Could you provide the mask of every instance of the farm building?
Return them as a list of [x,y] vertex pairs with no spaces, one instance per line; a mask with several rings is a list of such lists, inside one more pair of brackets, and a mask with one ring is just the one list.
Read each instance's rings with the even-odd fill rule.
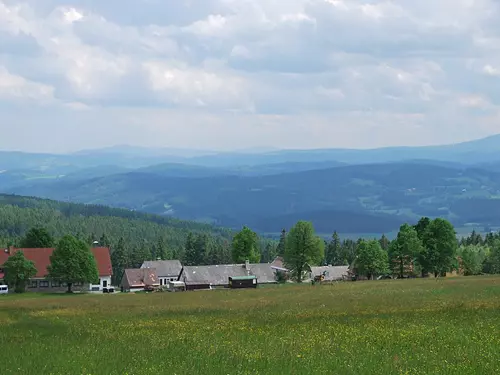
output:
[[[36,275],[31,279],[28,285],[28,290],[35,292],[61,292],[67,290],[67,285],[58,281],[49,280],[47,267],[50,265],[50,258],[55,248],[18,248],[10,247],[0,252],[0,280],[4,277],[1,267],[9,257],[17,252],[21,251],[27,259],[33,262],[37,271]],[[113,273],[109,248],[105,247],[95,247],[90,250],[94,256],[98,270],[99,276],[99,284],[88,284],[76,283],[72,285],[74,291],[100,291],[111,286],[111,278]]]
[[329,282],[343,280],[347,278],[349,271],[349,266],[334,266],[328,265],[330,266],[311,267],[311,272],[309,273],[309,277],[312,281],[316,277],[324,275],[324,281]]
[[231,277],[230,275],[229,280],[229,288],[234,289],[252,288],[256,288],[257,286],[257,277],[255,276],[237,276]]
[[229,287],[229,278],[254,276],[258,284],[267,284],[276,282],[275,276],[275,272],[269,264],[252,264],[248,263],[243,264],[200,266],[184,266],[178,280],[184,282],[187,290],[208,289],[219,288],[225,288]]
[[146,261],[142,264],[141,268],[155,268],[159,282],[160,287],[164,286],[168,286],[168,281],[177,281],[181,272],[182,268],[182,263],[178,260],[159,260],[155,261]]
[[157,274],[156,269],[152,268],[141,268],[139,269],[126,269],[122,278],[121,285],[122,291],[130,292],[134,292],[146,290],[155,289],[160,286]]

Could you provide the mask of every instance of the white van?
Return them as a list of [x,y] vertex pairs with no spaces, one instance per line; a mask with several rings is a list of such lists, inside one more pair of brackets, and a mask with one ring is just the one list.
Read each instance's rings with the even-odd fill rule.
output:
[[9,290],[8,291],[8,286],[6,285],[0,285],[0,294],[8,294]]

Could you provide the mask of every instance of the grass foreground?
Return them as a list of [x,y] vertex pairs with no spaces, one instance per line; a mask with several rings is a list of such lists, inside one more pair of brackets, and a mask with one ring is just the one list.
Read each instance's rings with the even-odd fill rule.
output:
[[142,374],[329,374],[500,374],[500,278],[479,277],[434,280],[413,280],[342,283],[318,286],[280,286],[253,290],[142,294],[47,296],[35,298],[22,296],[0,296],[0,341],[2,345],[1,374],[137,375]]

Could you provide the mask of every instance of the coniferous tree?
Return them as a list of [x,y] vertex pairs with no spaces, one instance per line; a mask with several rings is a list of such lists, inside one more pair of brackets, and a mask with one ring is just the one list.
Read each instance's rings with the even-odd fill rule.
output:
[[127,256],[127,252],[125,244],[125,240],[122,236],[119,240],[117,245],[112,248],[111,256],[111,260],[113,269],[113,279],[112,281],[114,285],[119,285],[123,276],[124,271],[127,267],[128,263]]
[[48,232],[46,228],[33,228],[29,230],[21,241],[21,248],[52,248],[55,243],[53,236]]
[[187,237],[185,246],[184,257],[184,261],[183,263],[188,266],[194,266],[199,265],[199,259],[197,254],[196,243],[196,239],[193,233],[190,232]]
[[382,249],[386,251],[388,251],[389,250],[390,242],[388,238],[383,234],[379,241]]
[[159,237],[156,246],[156,251],[155,258],[153,259],[167,260],[168,258],[167,250],[163,237]]
[[337,232],[335,231],[332,236],[331,241],[326,245],[325,254],[325,260],[326,264],[330,265],[337,266],[345,265],[347,262],[346,258],[343,254],[342,249],[342,244],[339,236]]
[[109,247],[111,246],[111,242],[109,238],[106,234],[107,233],[103,233],[100,238],[98,242],[99,242],[99,246],[105,247]]
[[286,238],[287,236],[286,229],[283,229],[281,233],[280,238],[276,251],[277,252],[277,256],[283,257],[285,253],[286,247]]
[[342,243],[342,248],[341,250],[343,263],[348,265],[352,265],[356,257],[357,253],[357,248],[358,244],[360,241],[359,240],[356,242],[351,239],[345,239]]

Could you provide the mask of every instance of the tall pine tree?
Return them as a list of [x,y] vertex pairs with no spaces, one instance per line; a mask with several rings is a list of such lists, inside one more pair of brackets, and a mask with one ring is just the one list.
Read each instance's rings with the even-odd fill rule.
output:
[[346,264],[346,260],[342,253],[342,246],[341,241],[337,232],[335,231],[332,236],[331,240],[326,247],[325,256],[325,260],[328,265],[339,266]]
[[111,259],[113,270],[113,285],[119,285],[123,276],[124,271],[128,265],[127,252],[125,244],[125,240],[122,236],[119,240],[117,246],[113,247],[111,255]]
[[286,229],[283,229],[281,233],[279,243],[277,247],[276,252],[278,256],[283,257],[285,253],[286,249],[286,240],[287,234]]

